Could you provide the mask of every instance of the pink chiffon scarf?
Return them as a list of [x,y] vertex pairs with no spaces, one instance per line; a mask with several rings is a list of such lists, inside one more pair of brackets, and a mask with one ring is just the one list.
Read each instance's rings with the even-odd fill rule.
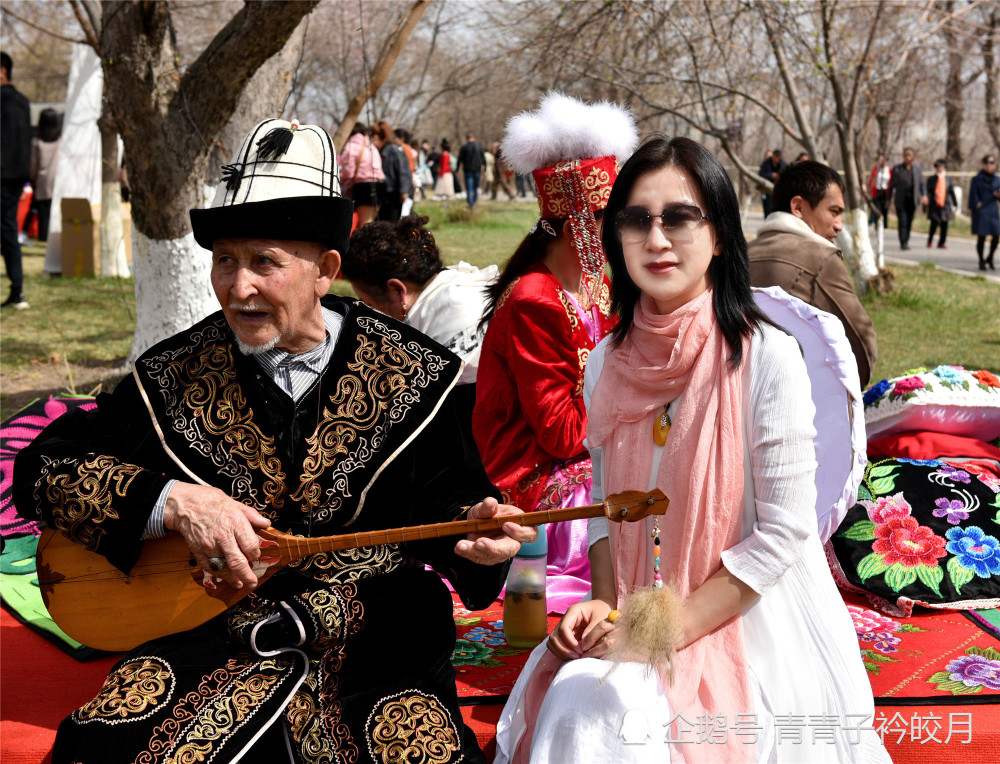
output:
[[[665,404],[684,394],[670,430],[655,481],[671,501],[666,515],[660,518],[661,576],[685,598],[721,568],[721,552],[739,543],[742,523],[744,452],[742,429],[742,368],[731,372],[727,361],[730,351],[715,317],[712,288],[671,314],[657,314],[653,300],[644,293],[636,304],[632,328],[620,346],[609,345],[589,410],[588,444],[605,448],[605,487],[608,495],[627,490],[647,490],[654,451],[652,423]],[[687,740],[699,717],[725,715],[729,727],[739,714],[753,713],[741,621],[738,615],[677,653],[673,682],[666,689],[672,712],[686,719]],[[650,517],[643,523],[611,523],[610,542],[619,604],[635,588],[652,585],[653,563]],[[741,761],[754,759],[754,747],[731,735],[725,744],[671,746],[676,755],[686,761]],[[749,352],[749,341],[743,343],[744,364]]]

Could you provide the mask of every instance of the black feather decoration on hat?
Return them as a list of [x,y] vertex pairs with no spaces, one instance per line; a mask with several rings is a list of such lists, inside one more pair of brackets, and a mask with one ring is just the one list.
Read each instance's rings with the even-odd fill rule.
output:
[[231,192],[235,195],[238,191],[240,187],[244,168],[242,164],[230,164],[222,166],[222,181],[225,182],[227,190]]
[[285,153],[288,149],[293,137],[293,130],[283,127],[277,127],[272,129],[262,138],[257,143],[258,150],[257,155],[258,160],[273,160]]

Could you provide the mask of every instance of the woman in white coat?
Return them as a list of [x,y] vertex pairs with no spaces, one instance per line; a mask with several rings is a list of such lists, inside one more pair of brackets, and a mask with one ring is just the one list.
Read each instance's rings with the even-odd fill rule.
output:
[[[498,762],[794,761],[890,761],[872,726],[874,706],[850,616],[832,581],[817,532],[813,408],[806,371],[796,340],[771,323],[754,303],[737,199],[727,174],[712,154],[689,139],[652,136],[623,167],[608,202],[602,239],[613,274],[614,305],[621,323],[589,356],[584,393],[597,496],[660,487],[671,501],[665,517],[615,525],[590,521],[592,599],[570,608],[545,645],[536,650],[518,682],[498,726]],[[671,658],[673,678],[620,655],[624,603],[633,590],[667,583],[675,592],[681,607],[672,624],[678,648]]]

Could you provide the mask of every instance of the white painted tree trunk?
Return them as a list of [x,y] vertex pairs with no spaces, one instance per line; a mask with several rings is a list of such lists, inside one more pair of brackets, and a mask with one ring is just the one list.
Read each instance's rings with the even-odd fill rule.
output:
[[99,274],[100,278],[129,276],[122,218],[120,186],[116,183],[102,183],[100,255],[100,265]]
[[151,240],[134,228],[133,233],[133,259],[137,323],[132,346],[128,358],[129,366],[143,352],[154,344],[190,326],[220,308],[210,284],[211,254],[196,243],[192,234],[173,240]]
[[868,212],[864,207],[844,211],[844,228],[837,237],[837,245],[843,254],[845,263],[855,282],[855,288],[860,296],[868,291],[868,280],[878,275],[868,229]]
[[876,260],[877,267],[880,269],[884,268],[884,239],[885,231],[884,216],[879,215],[876,221],[876,242],[875,246]]

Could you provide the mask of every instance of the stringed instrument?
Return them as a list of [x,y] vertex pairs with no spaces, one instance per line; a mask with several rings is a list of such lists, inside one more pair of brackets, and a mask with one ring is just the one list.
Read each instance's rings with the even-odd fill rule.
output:
[[[127,651],[147,641],[200,626],[252,592],[247,586],[238,591],[226,586],[214,596],[208,594],[202,582],[202,572],[179,532],[144,542],[142,553],[128,574],[121,572],[101,555],[87,550],[55,529],[46,529],[40,538],[36,555],[37,575],[42,597],[51,617],[67,635],[89,647],[109,651]],[[640,520],[651,514],[665,514],[669,501],[659,488],[649,493],[630,491],[613,495],[600,504],[472,520],[459,520],[425,525],[312,538],[290,535],[271,528],[256,531],[261,540],[271,543],[261,552],[274,561],[271,565],[254,567],[260,584],[292,562],[314,554],[348,549],[500,530],[506,521],[529,526],[604,515],[615,522]]]

